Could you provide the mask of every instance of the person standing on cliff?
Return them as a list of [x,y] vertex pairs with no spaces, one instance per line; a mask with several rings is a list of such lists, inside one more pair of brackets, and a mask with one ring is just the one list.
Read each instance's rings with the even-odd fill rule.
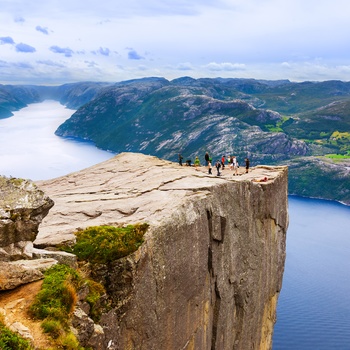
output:
[[205,154],[205,162],[206,166],[208,166],[209,160],[210,156],[209,158],[209,154],[207,151]]
[[215,166],[217,170],[217,176],[220,176],[221,175],[220,171],[221,165],[220,159],[219,161],[218,159],[215,165]]
[[230,159],[229,166],[232,171],[233,169],[233,157],[231,154]]
[[212,160],[213,159],[209,158],[208,167],[208,174],[212,174],[212,162],[211,164]]
[[223,171],[225,167],[225,155],[223,155],[221,159],[222,169]]
[[194,162],[194,166],[197,167],[201,166],[200,165],[200,161],[197,155]]
[[238,175],[238,167],[239,167],[237,159],[234,155],[233,158],[233,168],[234,172],[233,176]]
[[178,161],[180,166],[182,166],[182,162],[183,158],[181,154],[179,152],[178,157]]
[[249,171],[250,162],[249,158],[245,158],[245,161],[246,173],[250,172]]

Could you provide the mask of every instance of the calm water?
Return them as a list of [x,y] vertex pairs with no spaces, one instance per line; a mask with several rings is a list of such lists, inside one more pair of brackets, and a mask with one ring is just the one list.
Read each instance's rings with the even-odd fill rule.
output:
[[67,109],[56,101],[46,101],[42,103],[32,104],[20,111],[14,112],[14,116],[6,119],[0,119],[0,175],[10,176],[38,180],[54,178],[63,175],[88,167],[97,163],[111,158],[114,154],[97,149],[93,144],[85,142],[80,142],[76,140],[69,140],[58,137],[54,133],[58,126],[71,116],[76,111]]
[[350,208],[337,203],[323,200],[304,199],[289,196],[289,207],[290,223],[287,235],[287,256],[282,290],[279,298],[273,345],[273,350],[317,350],[350,349]]
[[[273,350],[350,350],[350,208],[334,202],[289,197],[289,206],[290,224],[287,236],[287,257],[282,290],[279,299],[273,345]],[[44,103],[34,104],[15,113],[14,117],[0,120],[0,175],[28,178],[35,180],[53,178],[79,170],[110,158],[114,154],[100,150],[88,143],[63,139],[54,135],[56,128],[74,112],[53,101],[45,101]]]

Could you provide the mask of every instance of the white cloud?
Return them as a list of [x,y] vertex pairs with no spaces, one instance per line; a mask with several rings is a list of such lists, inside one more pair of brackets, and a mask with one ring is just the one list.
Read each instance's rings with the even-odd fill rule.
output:
[[[21,55],[15,45],[29,45],[19,47],[20,52],[31,52],[25,57],[33,67],[32,72],[13,71],[13,76],[0,70],[0,83],[11,83],[11,79],[45,83],[45,79],[55,77],[61,81],[66,78],[75,81],[81,77],[85,80],[95,80],[116,81],[144,76],[148,74],[175,78],[187,72],[194,77],[217,76],[299,80],[303,78],[308,80],[335,79],[350,80],[350,59],[346,43],[350,41],[350,25],[347,12],[348,2],[344,0],[335,0],[331,2],[311,0],[195,0],[151,0],[147,1],[135,0],[108,0],[98,3],[94,0],[86,0],[83,4],[69,0],[39,0],[28,2],[21,0],[2,0],[0,16],[0,28],[1,60],[11,65],[17,63]],[[36,68],[37,62],[52,62],[54,71],[49,77],[41,64]]]
[[192,64],[188,62],[184,62],[186,63],[179,63],[176,67],[175,69],[177,70],[184,71],[189,71],[194,70],[194,68]]
[[226,62],[220,63],[212,62],[208,64],[203,67],[207,69],[210,71],[238,71],[247,69],[245,64],[233,63]]

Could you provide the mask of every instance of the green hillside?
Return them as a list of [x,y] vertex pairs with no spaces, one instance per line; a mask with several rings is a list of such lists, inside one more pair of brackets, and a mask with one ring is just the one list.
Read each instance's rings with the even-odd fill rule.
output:
[[119,82],[114,84],[106,83],[85,82],[55,86],[18,86],[0,85],[0,118],[11,116],[13,111],[23,108],[29,103],[38,102],[48,98],[55,99],[77,111],[57,129],[56,134],[65,137],[72,137],[94,142],[97,147],[118,153],[126,151],[146,153],[177,162],[179,152],[186,159],[194,159],[197,155],[202,159],[207,150],[215,158],[223,155],[236,155],[241,163],[248,155],[252,166],[259,164],[284,164],[289,165],[290,193],[312,197],[332,199],[350,203],[350,82],[335,81],[294,83],[287,80],[272,81],[249,79],[194,79],[190,77],[182,77],[171,81],[161,78],[146,78]]

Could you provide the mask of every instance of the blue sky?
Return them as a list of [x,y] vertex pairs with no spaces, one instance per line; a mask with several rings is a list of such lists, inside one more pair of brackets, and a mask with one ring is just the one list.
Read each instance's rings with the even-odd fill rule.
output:
[[160,76],[171,79],[183,76],[200,77],[235,77],[265,79],[289,79],[293,81],[320,81],[334,79],[350,81],[350,24],[349,17],[350,5],[348,0],[156,0],[86,0],[82,1],[72,0],[0,0],[0,84],[58,84],[80,81],[116,81],[153,76]]

